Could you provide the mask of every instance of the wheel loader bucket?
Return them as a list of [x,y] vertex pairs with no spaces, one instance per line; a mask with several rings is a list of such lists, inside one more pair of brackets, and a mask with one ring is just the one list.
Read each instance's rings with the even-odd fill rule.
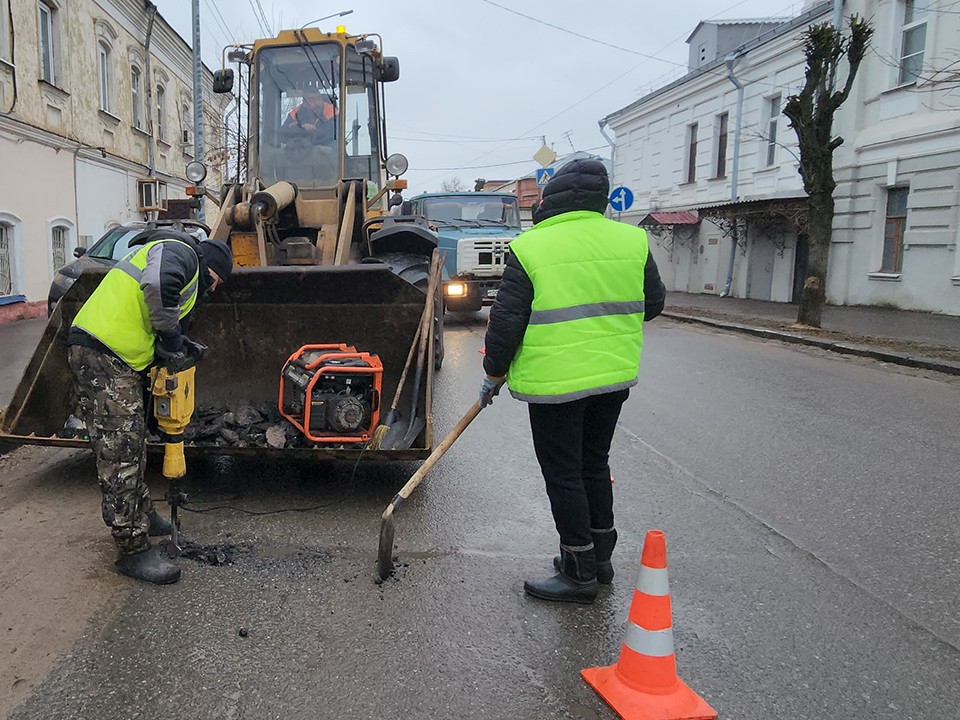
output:
[[[237,268],[230,280],[198,306],[189,336],[209,346],[207,355],[196,368],[197,406],[229,410],[244,406],[277,408],[283,364],[298,348],[308,344],[347,343],[362,351],[378,355],[383,365],[382,416],[393,397],[424,308],[425,294],[393,273],[386,265],[376,263],[330,267],[289,267]],[[85,271],[59,302],[8,408],[0,416],[0,442],[65,446],[86,446],[85,439],[62,437],[64,425],[76,407],[72,375],[67,363],[67,337],[73,317],[104,276],[104,271]],[[187,452],[371,460],[412,460],[426,458],[432,447],[433,426],[431,409],[434,365],[427,361],[417,412],[428,421],[410,448],[393,450],[365,449],[361,446],[319,444],[301,447],[222,446],[213,440],[188,442]],[[409,420],[413,403],[409,382],[399,403],[401,416]]]

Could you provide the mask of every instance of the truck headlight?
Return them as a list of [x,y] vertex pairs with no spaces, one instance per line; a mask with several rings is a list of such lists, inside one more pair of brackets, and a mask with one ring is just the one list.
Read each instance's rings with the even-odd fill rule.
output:
[[454,282],[456,283],[450,283],[445,286],[445,294],[450,297],[463,297],[467,295],[467,285],[463,283]]

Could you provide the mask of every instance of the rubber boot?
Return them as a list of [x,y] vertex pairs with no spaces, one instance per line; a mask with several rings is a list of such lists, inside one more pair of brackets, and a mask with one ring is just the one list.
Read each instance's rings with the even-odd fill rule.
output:
[[133,555],[121,555],[115,564],[121,574],[140,580],[157,584],[172,584],[179,580],[181,573],[180,568],[162,557],[157,547],[151,547],[144,551]]
[[574,550],[567,546],[561,544],[561,567],[557,575],[542,581],[526,581],[523,588],[527,594],[545,600],[589,604],[594,601],[598,593],[597,566],[594,548],[592,544],[581,550]]
[[148,536],[167,536],[172,534],[172,524],[170,520],[162,516],[155,509],[147,514],[148,521],[149,521]]
[[[617,541],[617,534],[614,528],[599,531],[591,528],[591,533],[593,538],[597,565],[597,579],[600,584],[606,585],[611,584],[615,574],[611,561],[612,553]],[[554,568],[559,572],[562,560],[560,555],[556,555],[553,560]]]

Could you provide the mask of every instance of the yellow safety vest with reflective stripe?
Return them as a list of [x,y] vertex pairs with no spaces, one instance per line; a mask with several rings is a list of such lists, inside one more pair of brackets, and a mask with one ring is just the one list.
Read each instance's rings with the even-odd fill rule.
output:
[[512,241],[510,249],[530,277],[534,291],[531,316],[520,347],[509,369],[507,384],[514,398],[535,403],[560,403],[631,387],[636,384],[643,340],[642,329],[644,314],[644,272],[649,248],[645,230],[610,220],[593,211],[574,211],[545,220]]
[[[135,370],[140,371],[150,366],[154,358],[155,335],[141,283],[150,249],[160,243],[174,242],[191,247],[179,240],[169,239],[152,241],[128,254],[111,269],[94,292],[81,308],[72,324],[96,338]],[[182,319],[194,308],[198,297],[199,261],[198,270],[180,293],[178,319]]]

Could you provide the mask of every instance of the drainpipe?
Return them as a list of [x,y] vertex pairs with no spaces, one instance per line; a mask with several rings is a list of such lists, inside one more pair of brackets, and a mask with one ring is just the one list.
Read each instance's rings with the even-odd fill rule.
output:
[[[737,89],[736,127],[735,131],[731,185],[731,201],[735,203],[738,199],[738,182],[744,95],[744,85],[735,76],[734,69],[742,56],[741,52],[728,56],[725,60],[727,68],[727,78]],[[738,224],[735,219],[732,231],[732,246],[726,281],[720,297],[726,297],[730,295],[732,283],[738,239]]]
[[151,40],[153,27],[157,10],[156,6],[148,0],[146,4],[146,9],[148,17],[145,41],[145,60],[144,64],[145,82],[145,106],[146,125],[148,136],[148,175],[152,178],[155,174],[155,166],[156,144],[153,121],[155,110],[153,106],[153,81],[151,71]]
[[833,26],[840,31],[843,21],[843,0],[834,0],[833,15]]
[[606,132],[605,127],[607,125],[606,118],[598,122],[600,132],[611,148],[611,171],[610,184],[615,187],[616,183],[613,182],[615,170],[616,152],[616,145],[615,143]]

